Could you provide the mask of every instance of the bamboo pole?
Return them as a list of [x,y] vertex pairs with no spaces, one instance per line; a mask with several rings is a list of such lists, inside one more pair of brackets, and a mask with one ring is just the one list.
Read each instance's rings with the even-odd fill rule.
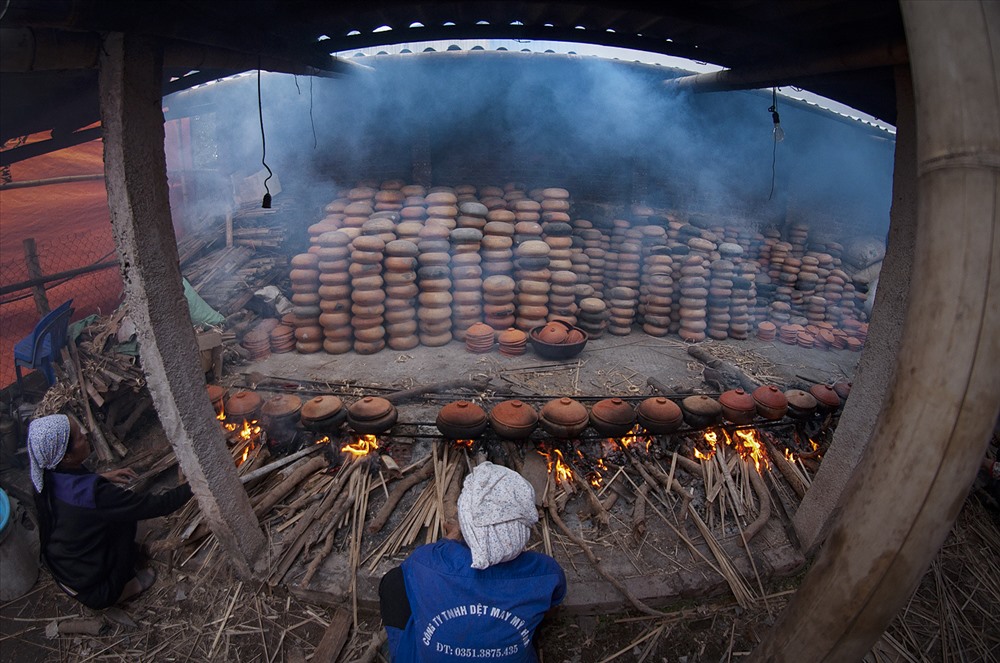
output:
[[904,322],[900,350],[873,437],[844,496],[841,510],[817,559],[751,661],[845,661],[862,659],[908,599],[950,530],[982,458],[1000,407],[1000,334],[1000,202],[1000,62],[996,57],[996,44],[1000,43],[1000,6],[989,1],[937,2],[904,0],[901,7],[911,58],[916,117],[907,117],[906,95],[901,96],[900,135],[917,136],[918,220],[909,305]]

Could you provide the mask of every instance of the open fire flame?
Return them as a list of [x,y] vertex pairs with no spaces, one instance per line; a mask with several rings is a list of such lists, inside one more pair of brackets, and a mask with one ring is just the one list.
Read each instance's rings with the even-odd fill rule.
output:
[[228,422],[224,406],[222,406],[216,415],[216,419],[220,422],[225,432],[227,441],[237,454],[236,461],[237,466],[242,465],[256,448],[260,439],[262,429],[257,420],[244,420],[240,423]]
[[708,460],[712,458],[720,441],[733,449],[745,460],[752,462],[759,473],[762,466],[766,468],[769,464],[764,445],[757,430],[753,429],[740,429],[735,431],[732,437],[724,430],[717,431],[709,429],[704,433],[703,438],[708,447],[707,452],[695,447],[694,454],[698,460]]
[[352,442],[344,445],[341,449],[342,452],[351,454],[355,458],[360,458],[376,451],[379,447],[378,438],[372,434],[365,434],[354,438]]
[[653,437],[645,433],[645,432],[638,423],[633,429],[619,440],[622,446],[627,447],[633,447],[640,448],[647,452],[649,451],[653,441]]
[[539,452],[547,459],[547,466],[548,472],[554,476],[556,483],[571,482],[573,478],[573,473],[571,468],[565,461],[563,454],[559,449],[552,449],[549,453],[539,448]]
[[475,444],[475,440],[469,439],[459,439],[454,441],[455,448],[466,449],[471,450]]

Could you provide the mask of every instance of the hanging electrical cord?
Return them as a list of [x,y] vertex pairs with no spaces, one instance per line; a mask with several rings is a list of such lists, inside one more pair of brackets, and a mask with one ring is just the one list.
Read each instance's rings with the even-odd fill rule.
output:
[[777,111],[777,87],[772,87],[772,105],[768,108],[768,112],[772,115],[773,129],[772,154],[771,179],[771,186],[768,198],[769,202],[772,198],[775,184],[776,162],[776,144],[784,139],[784,131],[780,124],[780,117]]
[[314,77],[310,76],[309,80],[310,84],[309,89],[309,111],[310,121],[314,143],[314,151],[318,145],[313,113],[313,85]]
[[268,182],[273,175],[271,170],[266,163],[266,143],[262,111],[261,81],[260,58],[258,58],[257,83],[259,119],[260,123],[262,146],[262,154],[261,163],[268,173],[267,177],[264,181],[265,193],[262,203],[262,208],[267,209],[271,209],[271,194],[268,186]]

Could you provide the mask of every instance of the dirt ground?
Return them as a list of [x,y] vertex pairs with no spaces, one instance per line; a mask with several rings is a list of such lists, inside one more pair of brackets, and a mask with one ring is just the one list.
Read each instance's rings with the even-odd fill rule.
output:
[[[325,601],[308,601],[285,587],[240,582],[217,558],[211,553],[158,554],[152,559],[159,578],[154,588],[122,607],[96,612],[82,607],[60,592],[43,569],[35,586],[24,596],[0,606],[0,662],[85,661],[230,661],[295,662],[311,660],[338,608]],[[645,379],[651,376],[671,386],[712,391],[700,382],[701,366],[687,356],[683,344],[639,335],[622,338],[610,337],[592,343],[576,362],[554,367],[531,353],[515,359],[467,354],[456,344],[444,349],[423,348],[407,353],[384,353],[371,357],[348,355],[273,356],[261,363],[227,369],[231,384],[291,384],[291,379],[406,388],[432,373],[438,379],[488,377],[492,387],[518,394],[573,395],[649,394]],[[688,598],[664,606],[665,617],[653,618],[623,609],[595,615],[556,613],[542,625],[538,652],[543,663],[596,663],[614,660],[665,663],[720,663],[743,659],[760,642],[798,584],[801,574],[767,581],[750,607],[740,607],[730,595]],[[1000,541],[996,512],[985,509],[976,496],[970,499],[952,534],[912,602],[913,614],[900,616],[867,660],[873,661],[1000,660],[1000,635],[996,630],[1000,592],[1000,565],[995,554]],[[843,351],[826,352],[752,341],[730,352],[729,359],[760,376],[771,374],[786,381],[851,378],[859,355]],[[363,658],[382,629],[377,614],[361,609],[338,661],[384,660],[376,649],[372,658]],[[156,417],[149,416],[131,448],[136,452],[168,446]],[[980,637],[940,640],[924,626],[927,614],[937,614],[946,627],[945,612],[957,621],[951,632],[959,635],[978,630]],[[169,517],[147,522],[140,531],[142,540],[155,541],[175,525]],[[166,485],[177,479],[169,474],[160,481]],[[958,596],[966,599],[944,610]],[[26,481],[21,479],[5,475],[3,481]]]

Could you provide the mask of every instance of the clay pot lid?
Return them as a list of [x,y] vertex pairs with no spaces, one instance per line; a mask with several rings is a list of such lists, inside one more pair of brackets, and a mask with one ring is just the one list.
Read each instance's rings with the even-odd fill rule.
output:
[[491,326],[478,322],[469,327],[466,331],[466,336],[481,337],[487,337],[492,340],[495,331]]
[[753,391],[753,398],[755,402],[760,404],[765,407],[780,409],[788,406],[787,400],[782,392],[776,386],[770,385],[763,385]]
[[352,404],[349,408],[349,414],[353,419],[361,421],[373,420],[381,418],[389,414],[395,407],[387,400],[380,397],[369,396],[361,399]]
[[223,386],[212,384],[206,385],[206,391],[209,398],[212,403],[216,403],[220,401],[225,397],[227,390]]
[[255,392],[243,390],[245,391],[239,391],[232,395],[225,404],[225,410],[228,416],[241,416],[255,413],[260,407],[263,399]]
[[663,397],[652,397],[641,402],[637,409],[642,416],[652,421],[662,422],[667,423],[676,421],[682,418],[683,414],[679,406],[670,399]]
[[302,402],[299,396],[288,394],[274,396],[266,401],[261,408],[261,414],[268,417],[275,418],[282,418],[291,416],[297,414],[300,410],[302,406]]
[[810,387],[810,393],[820,405],[829,408],[836,408],[840,406],[840,399],[833,387],[825,384],[817,384]]
[[685,397],[682,402],[683,409],[694,415],[701,416],[712,417],[720,415],[722,411],[722,405],[713,398],[703,395]]
[[538,414],[532,406],[519,400],[514,399],[499,403],[492,408],[490,412],[490,417],[502,425],[513,428],[532,426],[536,424],[538,420]]
[[833,385],[834,390],[840,398],[846,400],[850,393],[852,386],[852,382],[848,381],[840,381]]
[[466,400],[461,400],[447,404],[440,409],[437,418],[437,422],[458,427],[471,427],[479,425],[486,421],[486,412],[479,406]]
[[541,411],[541,416],[550,422],[559,425],[573,425],[578,424],[589,419],[589,415],[585,406],[573,399],[566,397],[554,399],[544,405]]
[[557,344],[565,342],[568,337],[568,331],[564,326],[549,323],[539,330],[536,335],[538,339],[546,343]]
[[721,405],[735,411],[751,411],[755,409],[755,404],[752,395],[747,393],[741,388],[730,390],[721,394],[718,400]]
[[341,399],[335,396],[330,395],[314,397],[302,405],[300,418],[311,421],[317,421],[325,419],[338,413],[343,409],[343,403]]
[[799,410],[807,411],[815,409],[817,405],[816,399],[808,392],[797,389],[791,389],[784,392],[788,405]]
[[616,425],[622,425],[634,423],[635,417],[635,412],[631,405],[620,398],[610,398],[599,401],[592,406],[591,411],[591,416],[603,422]]

